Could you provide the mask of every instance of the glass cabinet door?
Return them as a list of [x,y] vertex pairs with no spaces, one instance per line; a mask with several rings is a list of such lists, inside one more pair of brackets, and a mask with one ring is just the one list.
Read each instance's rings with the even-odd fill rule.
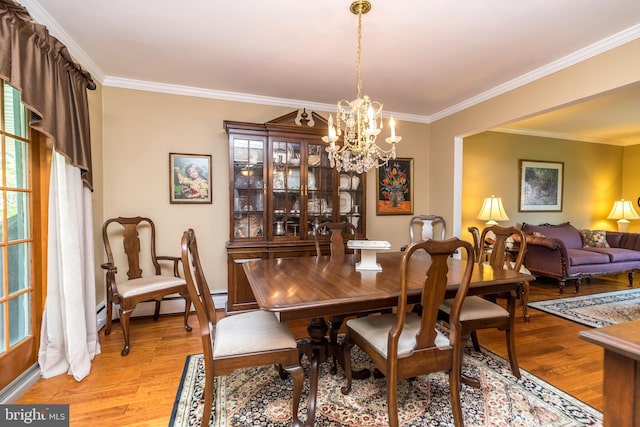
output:
[[334,197],[336,188],[334,176],[334,170],[330,167],[328,155],[323,144],[307,144],[307,166],[308,170],[307,177],[307,224],[308,236],[312,239],[318,225],[323,222],[333,221],[335,211],[334,207],[335,199]]
[[338,178],[338,198],[340,218],[339,221],[344,221],[349,222],[356,228],[358,235],[363,235],[363,223],[360,219],[364,212],[363,197],[363,189],[364,185],[363,181],[364,177],[360,174],[353,172],[341,172]]
[[251,140],[253,139],[233,138],[233,163],[234,173],[232,186],[233,190],[234,238],[263,239],[265,235],[264,227],[266,198],[265,173],[266,169],[264,165],[265,141],[261,139]]
[[300,238],[301,212],[302,211],[304,180],[302,175],[303,169],[301,165],[301,142],[273,141],[272,146],[272,186],[273,190],[272,199],[272,234],[274,238]]

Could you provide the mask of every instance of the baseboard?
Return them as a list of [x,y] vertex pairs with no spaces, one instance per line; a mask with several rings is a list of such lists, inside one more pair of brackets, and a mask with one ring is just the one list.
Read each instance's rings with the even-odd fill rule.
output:
[[[160,314],[179,314],[184,313],[185,306],[185,302],[183,298],[179,296],[169,297],[163,299],[161,305]],[[151,301],[138,304],[131,317],[138,317],[153,316],[155,309],[155,302]],[[102,329],[106,324],[106,301],[102,301],[98,306],[97,315],[97,324],[98,330]],[[213,299],[216,307],[225,307],[228,297],[227,293],[219,293],[217,294],[212,294]],[[119,318],[117,309],[113,309],[113,315],[114,319]]]
[[41,374],[39,364],[35,363],[3,389],[0,392],[0,404],[11,404],[17,400],[27,391],[41,378]]

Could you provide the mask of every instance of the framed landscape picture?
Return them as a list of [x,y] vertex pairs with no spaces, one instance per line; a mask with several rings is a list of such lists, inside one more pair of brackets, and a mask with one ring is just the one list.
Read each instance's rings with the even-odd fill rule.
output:
[[377,188],[376,215],[406,215],[413,214],[413,158],[398,158],[389,161],[387,165],[380,166],[377,170]]
[[175,204],[189,204],[212,203],[210,184],[211,162],[211,155],[181,154],[183,153],[169,153],[170,173],[170,203]]
[[538,161],[528,160],[520,160],[520,175],[519,212],[547,212],[562,211],[563,187],[563,162]]

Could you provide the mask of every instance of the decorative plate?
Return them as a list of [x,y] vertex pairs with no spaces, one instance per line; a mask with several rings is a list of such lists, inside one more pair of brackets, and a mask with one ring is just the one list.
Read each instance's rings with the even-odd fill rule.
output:
[[350,189],[351,185],[351,181],[350,177],[346,174],[342,174],[341,173],[339,183],[340,181],[339,188],[343,190]]
[[345,192],[341,192],[339,193],[340,201],[340,213],[349,213],[351,209],[351,205],[352,201],[351,196],[349,193]]
[[309,171],[308,174],[308,189],[311,190],[316,190],[316,181],[315,176],[313,172]]
[[289,173],[287,179],[287,188],[290,189],[300,189],[300,170],[298,169],[289,169]]

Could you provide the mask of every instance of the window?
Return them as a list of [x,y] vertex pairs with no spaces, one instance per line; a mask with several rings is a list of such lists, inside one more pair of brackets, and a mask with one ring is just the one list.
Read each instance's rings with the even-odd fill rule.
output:
[[3,81],[0,91],[3,101],[0,123],[0,363],[3,367],[0,377],[0,389],[36,361],[37,347],[35,305],[36,297],[34,285],[34,257],[32,201],[33,197],[32,149],[30,128],[28,122],[28,112],[21,101],[20,93]]

